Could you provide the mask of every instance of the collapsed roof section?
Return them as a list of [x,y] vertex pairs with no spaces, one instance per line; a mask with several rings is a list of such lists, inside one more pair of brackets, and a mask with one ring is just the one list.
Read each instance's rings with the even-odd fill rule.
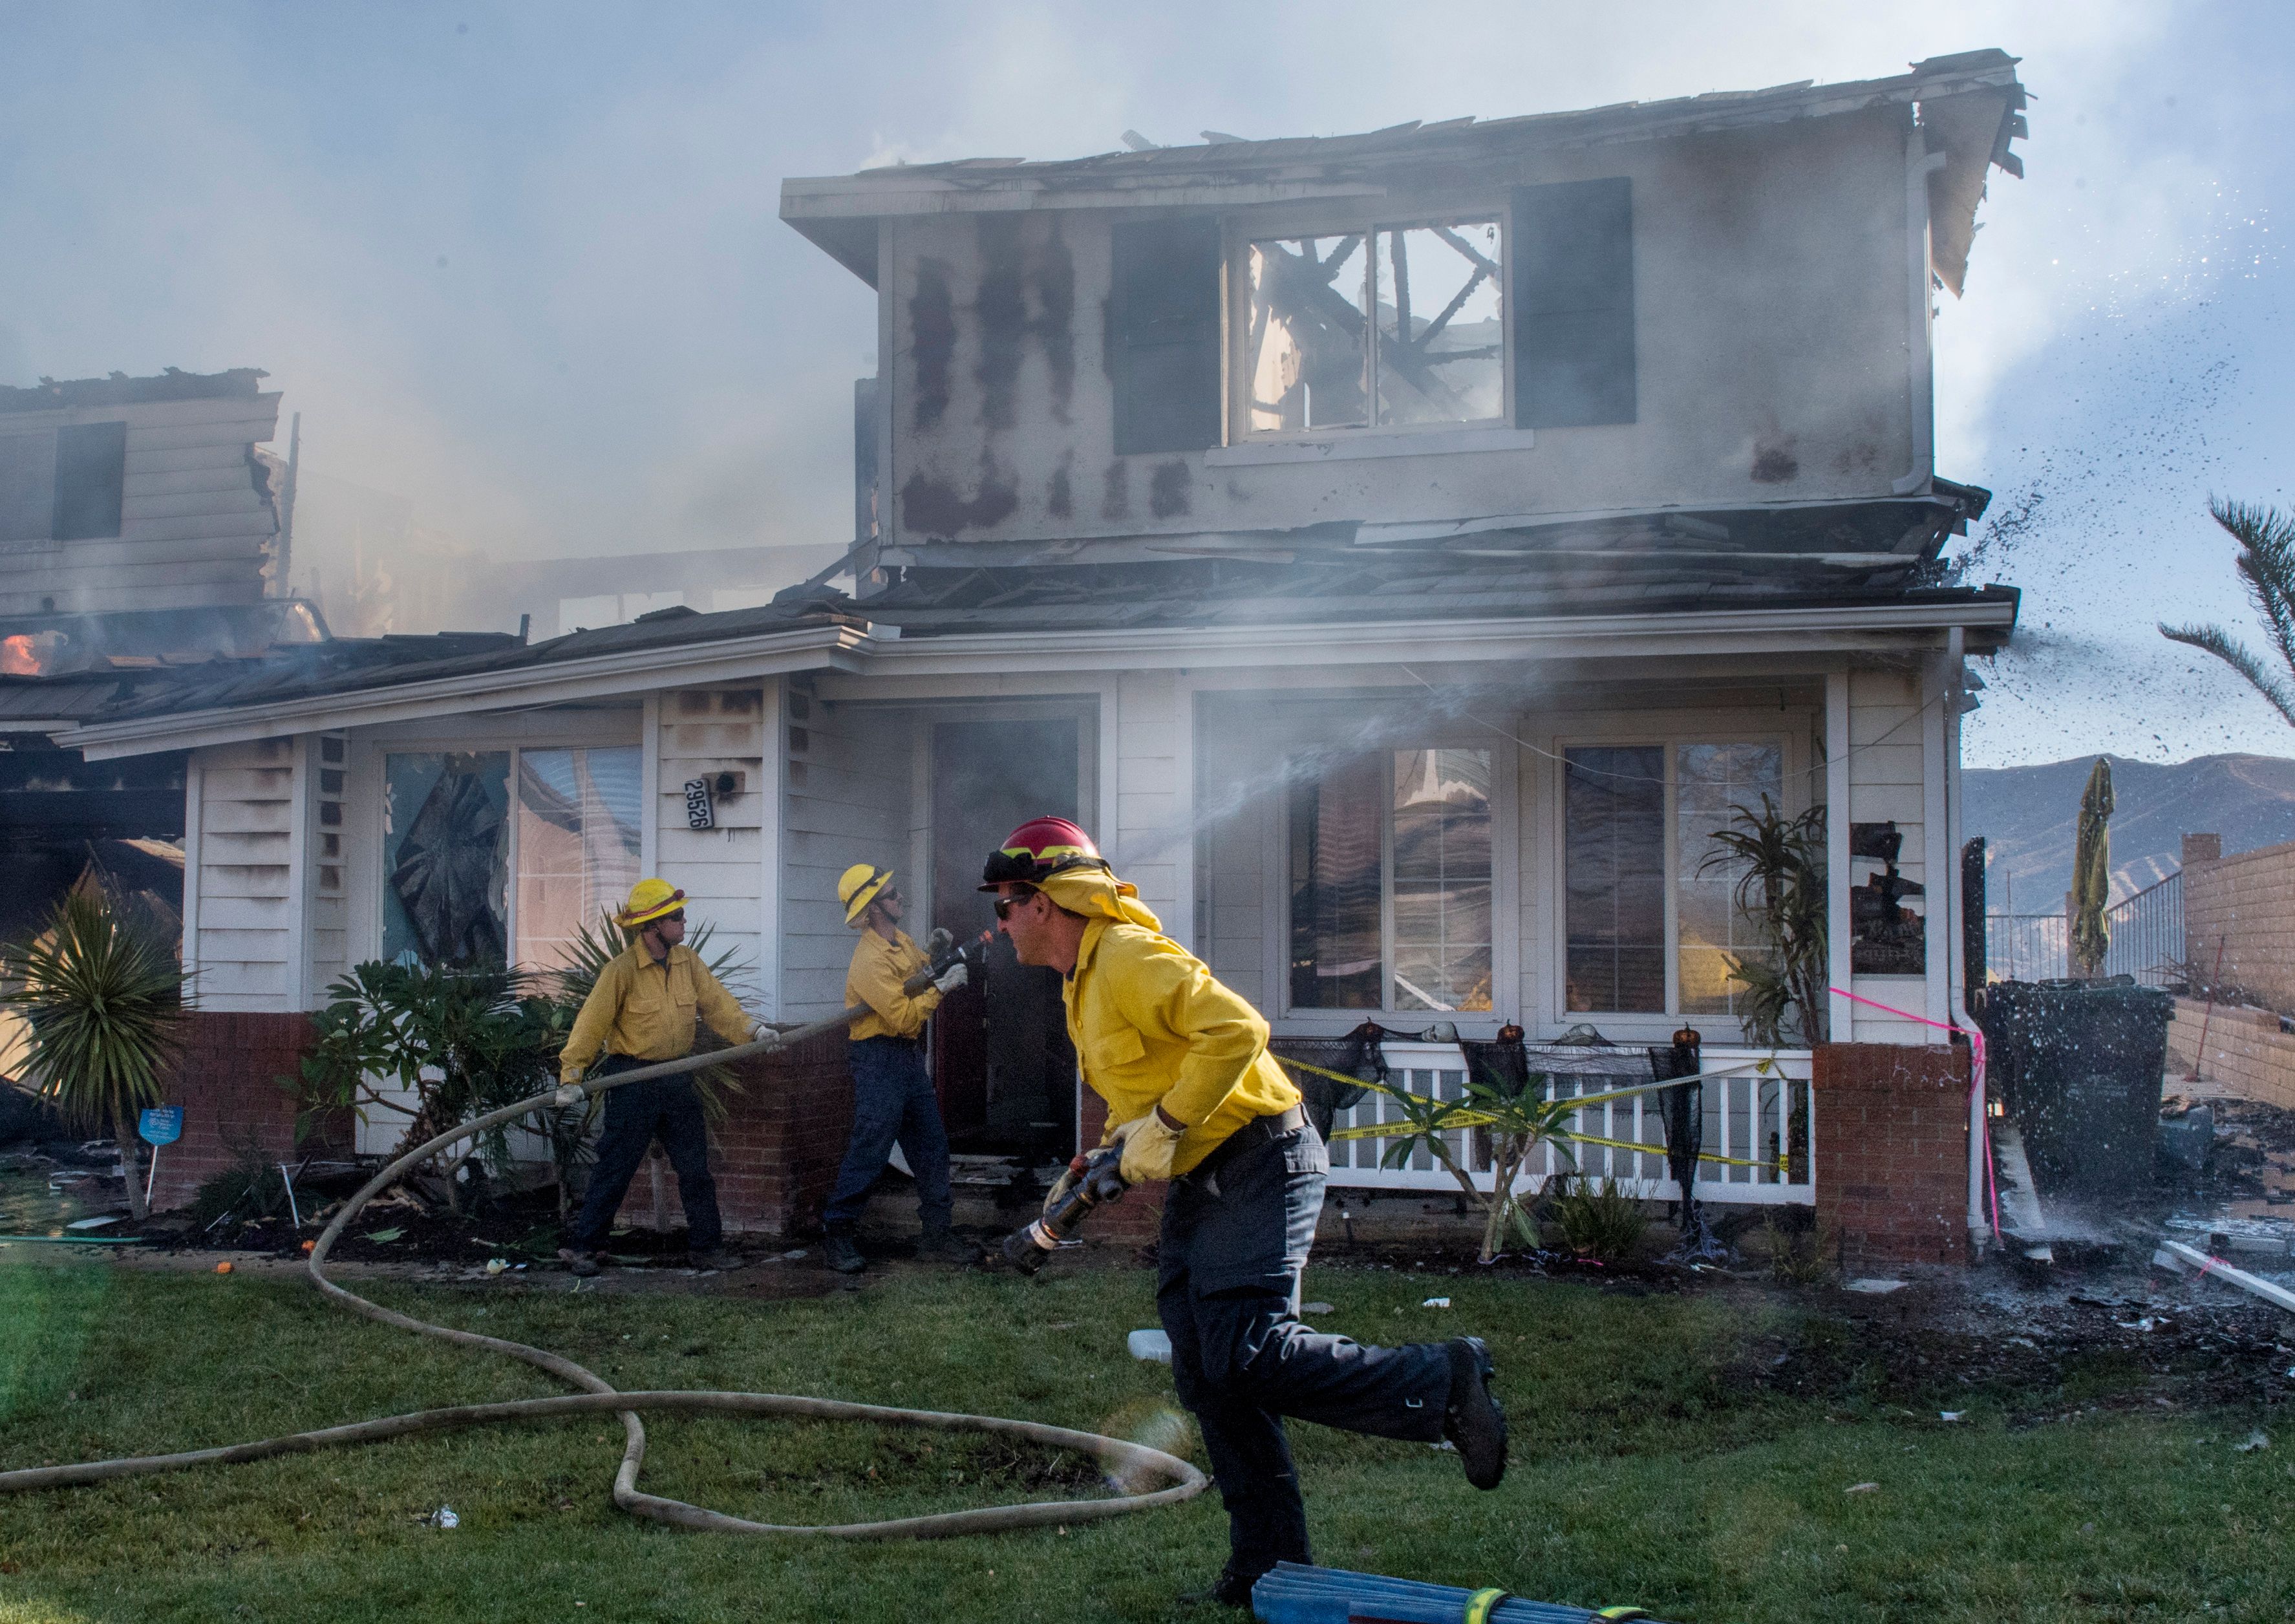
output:
[[846,176],[791,178],[782,184],[781,217],[874,289],[878,280],[878,222],[885,217],[957,212],[1093,208],[1223,208],[1381,192],[1398,173],[1499,161],[1543,151],[1651,142],[1899,105],[1919,119],[1942,164],[1930,177],[1934,270],[1940,282],[1959,296],[1989,166],[2022,175],[2011,141],[2026,134],[2026,93],[2014,74],[2019,59],[1989,48],[1927,59],[1899,76],[1819,86],[1807,80],[1760,89],[1484,120],[1414,121],[1356,135],[1260,140],[1217,139],[1200,145],[1151,147],[1051,162],[988,157],[866,170]]

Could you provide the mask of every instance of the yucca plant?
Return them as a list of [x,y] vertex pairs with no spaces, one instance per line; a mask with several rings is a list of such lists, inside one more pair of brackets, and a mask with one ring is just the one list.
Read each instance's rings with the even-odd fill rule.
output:
[[41,933],[0,950],[0,1006],[16,1010],[29,1031],[23,1074],[78,1131],[110,1130],[119,1151],[131,1213],[138,1222],[148,1216],[136,1119],[143,1108],[160,1103],[166,1073],[182,1045],[187,976],[168,945],[142,919],[123,916],[98,885],[83,881],[58,902]]
[[1767,938],[1769,956],[1725,955],[1732,978],[1742,987],[1737,1008],[1753,1041],[1773,1049],[1783,1044],[1789,1014],[1801,1043],[1812,1047],[1825,1041],[1827,910],[1825,807],[1818,805],[1788,817],[1764,794],[1759,812],[1736,804],[1729,824],[1710,835],[1715,849],[1700,863],[1699,874],[1716,868],[1736,874],[1732,902]]

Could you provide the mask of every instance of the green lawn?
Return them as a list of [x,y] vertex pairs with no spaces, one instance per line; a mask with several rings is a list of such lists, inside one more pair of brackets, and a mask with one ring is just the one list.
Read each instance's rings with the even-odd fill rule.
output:
[[[1813,1398],[1777,1398],[1743,1379],[1782,1338],[1855,1346],[1795,1305],[1605,1293],[1585,1286],[1318,1267],[1309,1292],[1337,1307],[1325,1324],[1370,1341],[1476,1331],[1492,1341],[1515,1434],[1515,1466],[1499,1492],[1474,1494],[1445,1453],[1295,1430],[1321,1561],[1589,1605],[1632,1602],[1678,1620],[2285,1619],[2295,1606],[2293,1445],[2235,1453],[2262,1412],[2113,1410],[2016,1429],[2011,1395],[1978,1391],[1962,1424],[1853,1383]],[[1131,1620],[1191,1616],[1175,1596],[1217,1568],[1225,1538],[1217,1498],[1066,1531],[883,1546],[739,1539],[640,1524],[609,1505],[619,1428],[598,1419],[459,1434],[0,1501],[0,1620],[792,1619]],[[377,1287],[392,1305],[569,1352],[625,1387],[744,1387],[1023,1416],[1125,1434],[1153,1427],[1171,1400],[1166,1371],[1127,1358],[1123,1333],[1153,1322],[1148,1276],[1119,1269],[1029,1283],[991,1274],[873,1275],[862,1292],[784,1302],[567,1293],[561,1279],[533,1290]],[[559,1391],[535,1373],[392,1332],[327,1308],[298,1283],[135,1271],[20,1245],[0,1252],[0,1467],[228,1442],[393,1410]],[[821,1522],[1074,1492],[1074,1463],[987,1443],[864,1428],[655,1418],[647,1488],[778,1522]],[[2083,1397],[2147,1379],[2104,1364],[2079,1375]],[[418,1521],[444,1502],[462,1518],[453,1531]],[[1454,1298],[1448,1314],[1417,1306],[1431,1288]]]

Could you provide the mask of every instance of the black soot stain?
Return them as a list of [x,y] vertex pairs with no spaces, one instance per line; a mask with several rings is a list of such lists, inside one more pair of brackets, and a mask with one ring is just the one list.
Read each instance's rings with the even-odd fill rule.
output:
[[1782,443],[1757,444],[1750,476],[1756,483],[1780,484],[1793,481],[1800,472],[1798,460],[1787,445]]
[[1040,313],[1034,325],[1044,349],[1048,370],[1052,416],[1062,424],[1070,422],[1074,375],[1074,327],[1075,300],[1074,257],[1054,218],[1048,238],[1033,259],[1033,282]]
[[910,316],[917,389],[913,424],[919,430],[935,427],[949,404],[950,371],[956,335],[947,263],[926,257],[918,261],[915,292],[911,301]]
[[1156,518],[1168,518],[1186,514],[1189,511],[1190,497],[1188,464],[1180,459],[1158,463],[1151,474],[1150,510]]
[[1027,329],[1020,216],[991,214],[979,216],[976,229],[981,264],[980,281],[974,308],[980,331],[980,358],[976,373],[982,391],[981,422],[991,430],[1012,428],[1016,420],[1016,388]]
[[911,534],[927,536],[952,536],[965,529],[992,527],[1011,515],[1017,506],[1017,488],[1009,479],[1000,476],[990,460],[984,459],[982,478],[975,494],[967,500],[950,484],[919,474],[911,475],[901,488],[902,528]]

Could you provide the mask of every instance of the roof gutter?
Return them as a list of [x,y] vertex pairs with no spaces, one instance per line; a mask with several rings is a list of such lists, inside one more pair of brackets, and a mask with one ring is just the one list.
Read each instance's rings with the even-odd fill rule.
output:
[[92,761],[300,734],[323,729],[374,725],[514,706],[532,706],[641,694],[666,687],[698,685],[796,671],[859,669],[856,651],[871,638],[861,628],[840,624],[684,646],[652,646],[537,666],[524,665],[360,690],[313,694],[263,704],[143,716],[120,722],[77,726],[52,736]]
[[1967,627],[1983,642],[2004,644],[2014,625],[2019,602],[2007,596],[1935,603],[1475,619],[1430,618],[1380,623],[1235,624],[947,634],[871,643],[863,659],[867,674],[930,675],[1085,670],[1228,669],[1328,662],[1350,665],[1882,650],[1940,647],[1948,627]]
[[2003,596],[1916,604],[1555,616],[1001,632],[905,639],[843,624],[695,645],[644,648],[541,667],[520,667],[250,705],[74,727],[53,737],[90,761],[488,710],[559,704],[806,670],[830,670],[864,677],[999,675],[1028,673],[1173,669],[1229,670],[1323,662],[1347,665],[1825,652],[1889,652],[1940,647],[1948,627],[1974,631],[1978,643],[2003,644],[2014,626],[2018,600]]

